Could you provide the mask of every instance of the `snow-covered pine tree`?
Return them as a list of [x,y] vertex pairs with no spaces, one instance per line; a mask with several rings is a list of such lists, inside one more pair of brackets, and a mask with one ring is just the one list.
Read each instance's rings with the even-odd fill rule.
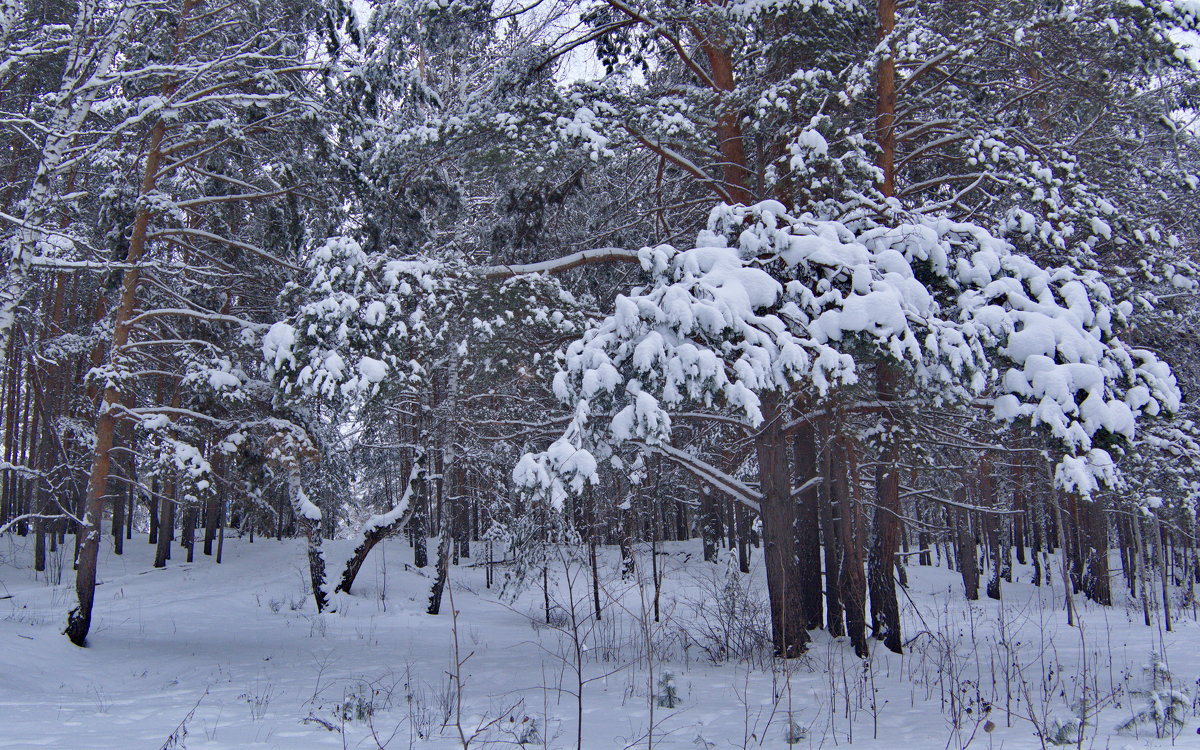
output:
[[[287,225],[286,197],[295,190],[294,172],[304,164],[298,132],[314,123],[307,79],[317,67],[305,57],[305,6],[265,3],[250,12],[230,6],[210,11],[188,1],[129,6],[137,40],[125,46],[119,68],[92,85],[105,87],[105,103],[88,132],[90,158],[118,163],[135,148],[135,188],[119,170],[111,182],[97,187],[107,217],[132,224],[98,227],[115,235],[117,258],[91,257],[82,249],[59,252],[53,260],[120,274],[110,315],[100,318],[109,332],[95,348],[90,376],[98,403],[77,574],[78,605],[68,617],[67,636],[82,646],[89,630],[99,539],[119,422],[132,422],[150,451],[138,458],[157,468],[173,495],[164,500],[183,504],[186,537],[197,520],[195,503],[208,503],[217,489],[209,449],[232,445],[224,436],[241,431],[246,420],[262,424],[270,405],[253,386],[254,373],[243,368],[246,351],[257,351],[255,330],[265,330],[271,301],[294,265],[291,259],[298,244],[296,217]],[[159,541],[170,544],[169,527]]]

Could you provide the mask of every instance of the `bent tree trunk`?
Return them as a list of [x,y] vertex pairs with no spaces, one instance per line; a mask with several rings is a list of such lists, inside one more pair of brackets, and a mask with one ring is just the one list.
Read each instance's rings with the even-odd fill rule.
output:
[[384,514],[373,516],[367,521],[361,532],[361,540],[347,562],[335,591],[349,593],[357,575],[370,552],[379,542],[404,528],[409,522],[423,497],[426,475],[423,456],[418,455],[414,463],[404,493],[394,507]]
[[795,505],[792,501],[787,452],[787,439],[782,427],[779,394],[769,393],[762,398],[763,427],[755,439],[758,458],[762,497],[760,510],[763,529],[764,553],[775,651],[778,656],[790,658],[803,654],[810,639],[805,628],[807,620],[803,604],[803,581],[795,549]]

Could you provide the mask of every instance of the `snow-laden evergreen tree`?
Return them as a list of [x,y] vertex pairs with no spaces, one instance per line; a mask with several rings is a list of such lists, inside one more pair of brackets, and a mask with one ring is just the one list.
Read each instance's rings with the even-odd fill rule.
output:
[[[59,246],[46,263],[115,272],[121,278],[98,308],[99,333],[88,377],[98,402],[86,494],[86,514],[77,577],[79,604],[69,617],[68,636],[81,645],[89,628],[99,534],[119,424],[131,424],[148,450],[143,459],[166,490],[166,510],[180,503],[186,516],[213,498],[219,480],[212,459],[223,449],[237,446],[225,436],[242,432],[245,420],[263,426],[270,394],[255,386],[257,334],[271,317],[270,302],[291,270],[303,228],[288,201],[305,162],[299,137],[315,120],[308,79],[318,66],[307,59],[306,32],[312,20],[305,5],[262,3],[250,11],[229,6],[211,11],[187,0],[181,3],[127,5],[133,35],[110,73],[100,72],[81,93],[104,92],[103,107],[93,105],[86,151],[98,164],[135,164],[132,174],[118,171],[92,189],[99,200],[75,204],[115,223],[88,226],[81,212],[71,230],[93,232],[90,242]],[[111,246],[112,256],[96,255]]]

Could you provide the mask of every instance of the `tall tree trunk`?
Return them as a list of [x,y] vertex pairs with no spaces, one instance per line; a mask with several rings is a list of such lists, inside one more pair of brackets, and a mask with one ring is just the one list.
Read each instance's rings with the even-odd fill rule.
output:
[[704,560],[708,562],[716,562],[718,557],[718,546],[722,534],[720,517],[717,511],[717,506],[712,489],[707,483],[701,482],[699,490],[700,510],[700,534],[702,539],[703,553]]
[[840,593],[846,616],[846,629],[857,656],[865,659],[869,654],[866,633],[866,582],[864,573],[863,544],[865,521],[858,497],[857,463],[852,444],[847,441],[843,447],[845,473],[840,476],[838,484],[841,497],[842,547],[843,552],[840,576],[841,589]]
[[730,203],[751,205],[753,198],[748,186],[748,179],[751,173],[748,167],[742,130],[740,113],[730,108],[728,93],[735,89],[732,55],[719,41],[705,36],[701,41],[701,46],[710,64],[712,79],[720,93],[715,131],[718,149],[721,155],[722,181]]
[[803,608],[805,615],[805,626],[809,629],[821,628],[823,616],[820,525],[819,511],[821,478],[818,472],[818,448],[817,431],[811,422],[803,420],[793,434],[794,480],[797,487],[803,488],[796,499],[795,542]]
[[1162,526],[1158,515],[1152,513],[1151,517],[1156,541],[1155,546],[1155,561],[1160,573],[1161,599],[1163,607],[1163,619],[1166,632],[1171,632],[1173,628],[1168,582],[1167,563],[1165,551],[1166,545],[1166,531]]
[[[955,520],[956,530],[956,556],[966,599],[973,601],[979,599],[979,571],[974,532],[971,527],[971,518],[968,511],[959,509]],[[960,497],[965,499],[965,488],[958,490]]]
[[114,554],[120,555],[123,554],[123,538],[125,517],[125,503],[123,493],[115,496],[111,516],[111,533],[113,538]]
[[157,545],[158,534],[160,523],[159,484],[156,476],[151,481],[150,492],[146,499],[149,518],[149,526],[148,543]]
[[[219,485],[213,488],[213,492],[205,502],[203,552],[207,556],[213,555],[213,546],[217,533],[217,528],[219,521],[221,505],[223,501],[222,494]],[[222,463],[219,455],[213,462],[214,474],[219,478],[222,473]]]
[[[985,511],[982,516],[985,545],[988,552],[990,572],[986,593],[988,597],[997,600],[1001,600],[1001,587],[1002,565],[1000,558],[1001,543],[999,536],[999,520],[997,515]],[[985,454],[979,459],[979,470],[980,504],[987,509],[995,509],[994,485],[990,462]]]
[[[75,138],[89,117],[94,100],[105,88],[94,83],[106,78],[114,61],[121,50],[138,8],[132,3],[126,5],[111,26],[99,35],[97,16],[102,6],[99,0],[83,0],[76,5],[75,16],[57,95],[48,101],[54,102],[48,121],[41,130],[44,135],[37,170],[25,199],[17,239],[0,285],[0,352],[6,349],[15,322],[17,310],[26,294],[36,287],[29,282],[37,241],[48,233],[42,228],[54,206],[53,182],[61,173]],[[184,17],[189,3],[195,0],[185,0]]]
[[841,527],[841,514],[844,504],[837,494],[835,483],[844,473],[844,460],[840,455],[836,456],[837,446],[822,430],[822,444],[827,447],[822,453],[822,496],[819,506],[819,515],[824,556],[824,587],[826,607],[826,628],[831,636],[838,637],[845,634],[843,618],[844,614],[840,598],[840,569],[842,554],[839,531]]
[[1068,616],[1068,624],[1072,626],[1076,623],[1076,616],[1073,595],[1068,551],[1069,547],[1066,541],[1062,509],[1059,500],[1060,494],[1053,485],[1054,479],[1054,468],[1050,467],[1050,478],[1051,486],[1050,490],[1055,516],[1055,525],[1057,530],[1059,551],[1062,563],[1062,574],[1066,607]]
[[[888,197],[895,196],[894,180],[895,166],[895,110],[896,106],[895,61],[890,49],[884,52],[879,62],[877,71],[876,132],[876,140],[879,147],[877,162],[882,174],[882,179],[879,186],[882,194]],[[894,31],[895,23],[896,0],[878,0],[877,9],[877,42],[881,42]]]
[[[93,605],[102,520],[116,426],[116,409],[123,396],[115,386],[105,388],[96,424],[93,457],[88,479],[82,544],[78,556],[76,582],[77,604],[69,613],[65,633],[76,646],[84,646],[90,628]],[[127,268],[122,275],[120,301],[113,317],[113,339],[108,360],[115,364],[122,358],[130,333],[130,322],[136,303],[140,270],[139,265],[145,250],[151,211],[144,207],[137,211],[126,257]],[[139,196],[146,196],[154,191],[160,166],[162,144],[166,129],[166,122],[160,119],[151,130]],[[195,0],[183,0],[175,40],[176,50],[184,38],[189,12]],[[176,85],[172,78],[163,84],[163,93],[169,97]]]
[[1085,558],[1082,591],[1089,599],[1105,606],[1112,605],[1112,600],[1108,554],[1109,550],[1108,517],[1104,504],[1098,497],[1080,503],[1081,522],[1080,531],[1082,553]]
[[[899,462],[897,438],[893,433],[882,435],[883,445],[876,471],[876,507],[874,517],[874,531],[869,560],[869,584],[871,600],[872,628],[876,638],[882,640],[887,648],[896,653],[902,653],[901,626],[894,571],[899,547],[901,512],[899,493]],[[877,392],[882,403],[893,402],[896,397],[896,374],[890,365],[881,362],[877,367]],[[894,419],[890,412],[883,419],[885,427],[894,426]]]
[[790,658],[803,654],[809,639],[806,629],[807,616],[804,610],[803,578],[799,568],[795,546],[796,524],[795,504],[791,497],[790,475],[787,453],[787,439],[782,427],[781,397],[771,391],[762,397],[762,411],[764,422],[755,439],[762,497],[760,509],[764,541],[764,552],[775,652],[779,657]]
[[177,479],[173,477],[168,481],[163,483],[164,496],[160,503],[160,515],[159,532],[155,558],[153,566],[159,568],[165,567],[166,561],[170,559],[177,508]]

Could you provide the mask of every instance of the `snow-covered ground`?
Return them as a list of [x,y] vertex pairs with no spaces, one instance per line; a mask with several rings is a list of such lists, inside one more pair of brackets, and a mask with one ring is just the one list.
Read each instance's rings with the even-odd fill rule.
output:
[[[200,554],[188,565],[179,549],[166,569],[152,569],[152,549],[143,536],[127,543],[125,556],[103,555],[90,648],[76,649],[59,633],[73,597],[69,569],[58,587],[34,577],[25,539],[0,539],[0,635],[0,748],[442,748],[469,747],[575,747],[580,710],[583,748],[743,748],[860,746],[870,748],[1029,748],[1082,714],[1085,720],[1082,746],[1099,748],[1200,747],[1195,696],[1200,672],[1200,630],[1190,609],[1171,633],[1143,625],[1141,610],[1124,602],[1108,609],[1080,603],[1083,628],[1067,627],[1058,577],[1051,589],[1029,586],[1029,569],[1017,567],[1018,583],[1004,586],[1004,601],[964,602],[959,577],[943,568],[912,568],[904,602],[908,652],[903,658],[876,648],[869,666],[856,659],[847,642],[818,633],[807,656],[785,663],[769,659],[759,642],[764,624],[760,568],[748,579],[700,560],[698,545],[666,545],[659,559],[664,575],[660,622],[655,622],[648,556],[642,550],[640,574],[621,580],[614,550],[601,550],[602,621],[590,621],[593,594],[586,559],[555,559],[549,570],[552,625],[547,626],[540,574],[514,603],[485,587],[483,567],[454,567],[452,593],[439,616],[424,615],[431,572],[411,569],[411,553],[401,539],[378,547],[362,570],[353,597],[340,599],[337,612],[317,616],[305,586],[304,551],[296,541],[227,539],[221,566]],[[1118,732],[1119,725],[1150,704],[1143,669],[1154,651],[1161,652],[1174,679],[1156,692],[1188,691],[1183,726],[1158,740],[1153,723]],[[726,641],[748,655],[715,663],[712,657]],[[576,642],[582,655],[583,701],[577,701]],[[350,549],[333,542],[330,562]],[[575,600],[578,628],[571,625],[571,600]]]

